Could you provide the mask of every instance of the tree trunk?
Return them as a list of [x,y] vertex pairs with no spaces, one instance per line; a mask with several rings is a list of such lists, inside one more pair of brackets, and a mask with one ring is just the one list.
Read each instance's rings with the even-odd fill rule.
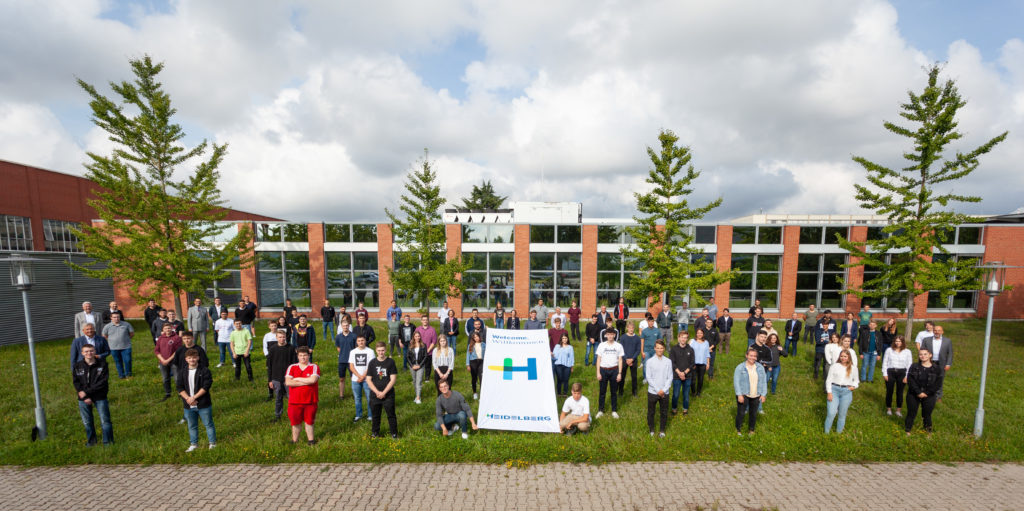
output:
[[912,339],[911,335],[914,315],[915,295],[908,291],[907,296],[907,315],[904,333],[904,337],[908,342]]
[[173,297],[175,311],[179,320],[185,322],[186,317],[182,314],[183,310],[181,300],[181,290],[178,286],[174,286],[173,289],[174,296]]

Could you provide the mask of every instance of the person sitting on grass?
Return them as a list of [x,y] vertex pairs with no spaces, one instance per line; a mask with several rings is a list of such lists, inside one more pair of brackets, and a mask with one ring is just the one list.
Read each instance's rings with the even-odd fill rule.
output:
[[451,389],[450,384],[445,380],[439,380],[438,385],[440,392],[436,400],[435,409],[436,421],[434,425],[434,429],[441,432],[444,437],[462,429],[462,439],[469,439],[466,424],[468,419],[473,430],[478,429],[471,409],[462,394]]
[[588,432],[590,425],[590,414],[589,401],[586,397],[582,395],[582,384],[579,382],[574,382],[571,387],[571,396],[566,399],[563,405],[559,420],[560,426],[560,430],[565,433],[571,435],[577,431],[584,432]]
[[200,359],[198,350],[194,347],[187,350],[184,355],[186,367],[178,372],[176,382],[176,388],[183,402],[185,418],[188,424],[188,429],[190,445],[185,452],[194,452],[198,447],[198,423],[200,419],[205,426],[209,449],[216,448],[216,435],[212,412],[212,401],[210,395],[210,391],[212,384],[212,375],[208,367],[199,365]]
[[316,444],[314,433],[314,424],[318,406],[318,382],[320,375],[320,371],[317,365],[310,362],[310,355],[308,347],[301,347],[296,350],[297,363],[293,364],[287,369],[285,379],[285,386],[289,387],[288,415],[292,432],[292,444],[297,444],[302,424],[304,425],[308,445]]

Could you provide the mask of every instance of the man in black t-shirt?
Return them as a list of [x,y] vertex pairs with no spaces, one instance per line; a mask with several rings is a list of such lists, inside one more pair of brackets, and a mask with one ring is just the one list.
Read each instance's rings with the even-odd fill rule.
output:
[[372,417],[371,426],[371,437],[375,438],[380,436],[381,409],[386,413],[388,418],[389,432],[392,438],[398,438],[397,416],[395,410],[395,393],[394,388],[397,377],[397,367],[393,359],[387,356],[385,343],[379,341],[375,348],[376,358],[368,364],[367,373],[369,386],[371,392],[369,402]]
[[298,362],[297,356],[294,348],[288,343],[287,334],[283,329],[276,330],[276,344],[269,345],[266,360],[268,388],[272,393],[275,400],[275,422],[280,420],[283,410],[283,400],[286,396],[287,392],[284,382],[288,367]]

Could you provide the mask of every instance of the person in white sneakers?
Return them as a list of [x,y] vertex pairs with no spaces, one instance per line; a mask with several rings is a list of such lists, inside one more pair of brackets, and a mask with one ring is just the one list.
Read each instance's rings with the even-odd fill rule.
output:
[[590,414],[589,401],[586,397],[582,395],[582,384],[579,382],[574,382],[571,387],[571,396],[565,400],[559,420],[560,428],[563,432],[572,435],[575,431],[586,432],[589,430],[590,422]]
[[665,342],[659,339],[655,345],[655,356],[646,362],[646,380],[648,384],[647,415],[647,420],[650,436],[654,436],[654,422],[656,405],[660,407],[659,437],[664,438],[667,424],[670,393],[673,376],[672,362],[664,356],[665,348]]
[[439,389],[441,393],[437,398],[435,407],[436,421],[434,425],[434,429],[441,432],[444,437],[462,429],[462,439],[468,439],[468,430],[466,426],[467,419],[474,431],[478,429],[471,409],[462,394],[457,391],[452,390],[446,380],[440,380]]
[[214,328],[220,356],[218,365],[216,367],[221,368],[224,364],[226,355],[229,350],[230,340],[230,335],[234,328],[234,321],[228,318],[228,312],[226,308],[221,310],[220,317],[214,324]]
[[599,411],[595,418],[602,418],[605,402],[605,396],[610,383],[612,387],[611,398],[612,416],[618,420],[617,408],[618,400],[617,383],[622,380],[624,350],[621,344],[616,341],[615,331],[604,331],[605,341],[597,347],[597,378],[599,382]]
[[188,429],[190,445],[186,452],[192,452],[198,448],[198,422],[201,420],[205,426],[209,450],[216,447],[216,436],[215,427],[212,415],[212,403],[210,395],[210,389],[212,385],[212,376],[208,368],[199,365],[199,351],[193,348],[186,351],[184,356],[187,367],[177,374],[176,388],[183,402],[185,417],[188,423]]

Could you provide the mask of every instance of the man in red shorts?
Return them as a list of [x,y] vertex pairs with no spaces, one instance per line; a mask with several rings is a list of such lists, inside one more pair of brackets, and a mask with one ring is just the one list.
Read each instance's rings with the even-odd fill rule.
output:
[[320,376],[320,371],[318,365],[310,363],[310,352],[308,347],[301,346],[295,350],[299,362],[288,367],[285,378],[285,386],[289,388],[288,416],[292,427],[292,444],[298,443],[300,431],[300,425],[304,424],[308,444],[313,446],[316,442],[314,435],[314,424],[318,403],[318,380]]

